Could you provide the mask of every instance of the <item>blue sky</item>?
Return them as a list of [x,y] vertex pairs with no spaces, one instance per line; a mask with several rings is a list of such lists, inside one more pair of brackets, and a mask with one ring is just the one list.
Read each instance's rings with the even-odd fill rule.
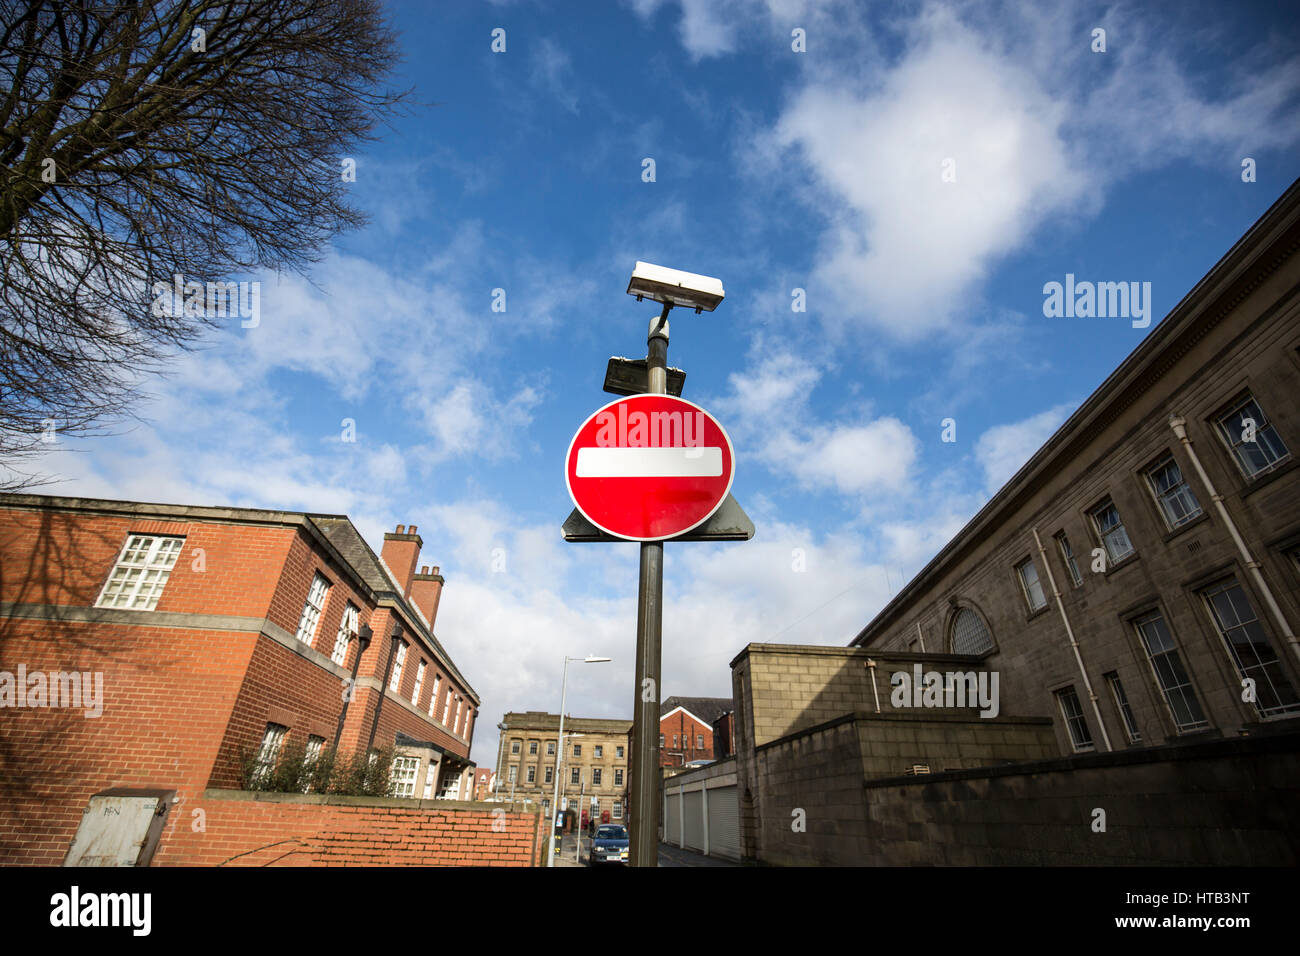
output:
[[[263,275],[260,326],[221,328],[150,389],[143,422],[111,438],[60,442],[42,465],[60,478],[49,493],[348,513],[378,550],[384,530],[415,523],[447,581],[437,632],[484,700],[473,757],[491,764],[503,711],[558,708],[562,656],[597,653],[615,661],[571,671],[569,712],[589,716],[631,716],[637,546],[563,544],[558,527],[569,511],[562,457],[577,426],[609,397],[600,388],[609,355],[643,356],[650,307],[623,294],[636,259],[721,277],[728,297],[713,315],[673,314],[669,362],[688,371],[685,396],[711,410],[730,430],[739,465],[733,490],[759,528],[751,543],[667,546],[663,695],[730,695],[729,661],[749,641],[845,644],[1148,334],[1125,318],[1045,318],[1043,284],[1063,280],[1151,282],[1153,326],[1300,173],[1300,50],[1294,23],[1267,3],[1157,5],[846,3],[835,0],[651,0],[434,4],[410,1],[389,6],[406,58],[394,85],[415,88],[415,105],[357,154],[356,200],[373,222],[340,241],[308,277]],[[942,419],[956,420],[956,442],[941,442]],[[1092,52],[1094,28],[1106,30],[1106,52]],[[1256,182],[1241,181],[1245,157],[1256,161]],[[493,289],[505,290],[506,311],[492,312]],[[341,441],[346,418],[356,421],[356,442]],[[505,30],[505,52],[490,49],[495,28]],[[804,289],[806,312],[792,311],[794,289]]]

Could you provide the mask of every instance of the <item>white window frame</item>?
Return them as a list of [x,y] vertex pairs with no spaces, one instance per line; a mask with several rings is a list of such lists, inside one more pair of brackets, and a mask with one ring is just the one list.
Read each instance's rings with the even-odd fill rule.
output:
[[314,576],[300,616],[300,621],[296,634],[298,640],[311,647],[328,599],[331,583],[318,570]]
[[[1289,678],[1275,646],[1244,586],[1235,576],[1229,576],[1202,590],[1201,597],[1214,630],[1218,633],[1239,678],[1255,680],[1256,692],[1252,705],[1262,719],[1283,716],[1300,711],[1300,702],[1281,703],[1284,696],[1279,689],[1279,682],[1289,690],[1292,697],[1296,697],[1296,691]],[[1230,622],[1223,619],[1213,600],[1216,595],[1225,594],[1235,588],[1251,617],[1242,617],[1237,603],[1229,597],[1228,602],[1237,619]],[[1266,661],[1260,659],[1256,650],[1253,664],[1243,658],[1239,649],[1242,645],[1252,647],[1261,644],[1265,646],[1272,658]],[[1255,625],[1254,632],[1264,640],[1239,642],[1232,640],[1230,632],[1239,631],[1250,633],[1250,625]],[[1275,706],[1265,706],[1259,690],[1266,686],[1273,699],[1280,702]]]
[[1107,683],[1110,688],[1115,705],[1125,729],[1126,735],[1130,743],[1139,743],[1142,738],[1129,702],[1121,681],[1117,673],[1112,672],[1105,675]]
[[[1081,703],[1072,685],[1054,692],[1074,752],[1081,753],[1095,751],[1095,740],[1092,736]],[[1072,702],[1074,713],[1066,709],[1067,696]],[[1081,729],[1088,739],[1083,741],[1080,735],[1076,733],[1076,727]]]
[[440,673],[435,675],[435,680],[431,690],[428,713],[431,718],[434,718],[441,685],[442,676]]
[[[1115,566],[1135,554],[1135,548],[1113,499],[1108,498],[1091,509],[1088,513],[1099,542],[1105,550],[1109,564]],[[1111,541],[1118,531],[1128,549],[1117,554],[1112,550]],[[1103,530],[1100,515],[1108,511],[1114,511],[1115,523]]]
[[390,777],[394,796],[401,798],[414,798],[416,790],[419,769],[421,761],[419,757],[402,755],[394,758],[391,770]]
[[[1145,470],[1144,475],[1149,490],[1155,500],[1160,514],[1168,529],[1172,531],[1200,517],[1203,510],[1190,485],[1182,473],[1180,466],[1172,454],[1167,454],[1154,464]],[[1156,483],[1156,474],[1170,468],[1178,474],[1178,480],[1162,493]],[[1172,513],[1171,502],[1178,501],[1187,512],[1182,518],[1176,518]]]
[[624,746],[620,745],[616,747],[616,759],[624,759],[625,753]]
[[[1251,393],[1247,393],[1225,413],[1216,416],[1215,421],[1220,438],[1225,442],[1233,459],[1245,477],[1254,479],[1275,469],[1291,458],[1291,452],[1263,411],[1262,407]],[[1255,431],[1256,442],[1251,443],[1241,442],[1241,430],[1235,425],[1230,429],[1226,422],[1243,411],[1249,405],[1253,405],[1258,414]],[[1269,448],[1271,453],[1274,440],[1281,452],[1265,465],[1253,471],[1240,450],[1244,445],[1253,444],[1261,449]],[[1271,440],[1264,444],[1259,440],[1266,431],[1271,434]]]
[[[1154,682],[1161,698],[1164,702],[1177,733],[1193,732],[1210,726],[1209,720],[1181,654],[1179,644],[1162,611],[1156,609],[1141,615],[1131,621],[1149,665]],[[1194,719],[1189,723],[1181,724],[1173,704],[1173,695],[1177,691],[1186,702],[1189,698],[1201,715],[1201,720],[1195,720],[1190,707],[1187,714]],[[1158,650],[1153,654],[1148,633],[1143,629],[1143,625],[1154,624],[1158,619],[1169,639],[1169,646]],[[1156,663],[1158,657],[1177,664],[1177,669],[1182,671],[1186,681],[1167,686]]]
[[507,782],[513,783],[517,783],[518,765],[516,764],[511,764],[508,768],[508,775]]
[[185,536],[174,536],[129,534],[107,578],[95,603],[96,607],[149,611],[155,609],[185,542]]
[[538,755],[539,741],[535,740],[529,740],[529,756],[534,756]]
[[614,783],[615,787],[622,787],[623,785],[624,772],[622,768],[614,768]]
[[703,750],[705,746],[704,741],[704,734],[697,734],[697,743],[696,750]]
[[598,745],[594,745],[594,759],[603,759],[603,745],[596,744]]
[[[1021,585],[1024,598],[1031,613],[1046,608],[1048,603],[1041,579],[1038,574],[1036,566],[1031,557],[1026,559],[1016,566],[1016,571]],[[1029,579],[1028,571],[1032,571],[1033,581]],[[1034,603],[1036,594],[1039,603]]]
[[571,775],[570,786],[581,786],[581,769],[576,767],[571,769]]
[[593,788],[600,786],[602,786],[602,768],[596,767],[592,769],[592,784]]
[[531,785],[536,783],[536,775],[537,769],[536,765],[530,765],[527,767],[526,782]]
[[622,800],[615,799],[612,804],[611,820],[622,820]]
[[1063,561],[1072,581],[1073,587],[1078,588],[1083,584],[1082,576],[1066,533],[1062,529],[1054,537],[1057,542]]
[[418,701],[422,687],[424,678],[427,668],[427,660],[421,659],[418,664],[416,677],[411,699],[413,705],[418,706]]
[[345,606],[336,637],[336,641],[331,656],[333,662],[342,666],[346,666],[346,658],[349,645],[358,632],[359,624],[359,608],[350,601]]
[[254,779],[263,779],[273,771],[288,731],[287,726],[272,722],[267,722],[261,746],[259,750],[254,772]]
[[393,671],[390,677],[389,690],[395,693],[400,692],[400,687],[402,675],[408,647],[408,643],[404,641],[399,641],[394,662]]

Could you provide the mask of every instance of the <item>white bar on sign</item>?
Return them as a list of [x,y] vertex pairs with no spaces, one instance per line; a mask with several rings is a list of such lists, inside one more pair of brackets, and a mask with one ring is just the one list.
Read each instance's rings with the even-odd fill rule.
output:
[[722,449],[717,446],[699,447],[585,447],[578,450],[576,476],[582,478],[653,477],[716,477],[722,474]]

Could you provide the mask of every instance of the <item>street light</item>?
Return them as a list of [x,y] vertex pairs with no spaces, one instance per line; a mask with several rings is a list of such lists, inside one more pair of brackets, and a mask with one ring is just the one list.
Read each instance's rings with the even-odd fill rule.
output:
[[647,298],[663,303],[670,308],[674,306],[693,308],[697,314],[703,311],[712,311],[723,301],[725,294],[721,280],[715,278],[637,261],[626,292],[640,300]]
[[555,779],[553,789],[553,799],[551,810],[552,818],[549,822],[551,839],[548,844],[547,867],[553,867],[555,851],[553,845],[555,837],[554,815],[559,804],[559,790],[560,772],[563,757],[564,719],[567,702],[567,666],[570,661],[580,661],[584,663],[593,663],[610,662],[612,658],[589,655],[585,658],[565,657],[564,662],[562,684],[562,697],[557,745],[558,749]]
[[495,797],[499,794],[499,786],[502,767],[503,747],[508,726],[503,722],[499,722],[497,726],[499,733],[499,750],[496,771],[494,775],[492,791]]

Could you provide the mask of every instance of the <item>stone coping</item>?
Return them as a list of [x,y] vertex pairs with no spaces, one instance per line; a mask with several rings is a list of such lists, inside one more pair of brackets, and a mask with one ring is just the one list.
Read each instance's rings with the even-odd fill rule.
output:
[[202,799],[289,804],[367,807],[382,807],[415,810],[433,810],[457,812],[475,811],[480,812],[502,809],[507,812],[540,814],[542,809],[516,808],[509,804],[480,801],[469,801],[341,795],[335,794],[307,794],[265,791],[253,791],[218,788],[211,788],[203,790]]
[[904,651],[884,651],[877,649],[854,646],[799,645],[781,644],[750,643],[743,648],[731,662],[730,666],[734,669],[737,662],[754,652],[811,657],[819,656],[852,659],[856,658],[894,661],[966,664],[978,667],[990,654],[971,655]]
[[1179,742],[1151,747],[1104,753],[1080,754],[1046,759],[948,771],[915,776],[902,776],[864,780],[865,789],[985,778],[1147,764],[1176,760],[1210,759],[1228,756],[1261,755],[1300,751],[1300,730],[1281,733],[1266,733],[1262,735]]
[[755,752],[790,742],[800,737],[807,736],[846,723],[861,721],[888,721],[926,723],[972,724],[995,728],[1011,725],[1029,725],[1052,726],[1052,719],[1047,717],[1003,715],[993,718],[955,714],[939,713],[924,709],[910,710],[877,713],[873,711],[855,711],[787,734],[755,746]]

